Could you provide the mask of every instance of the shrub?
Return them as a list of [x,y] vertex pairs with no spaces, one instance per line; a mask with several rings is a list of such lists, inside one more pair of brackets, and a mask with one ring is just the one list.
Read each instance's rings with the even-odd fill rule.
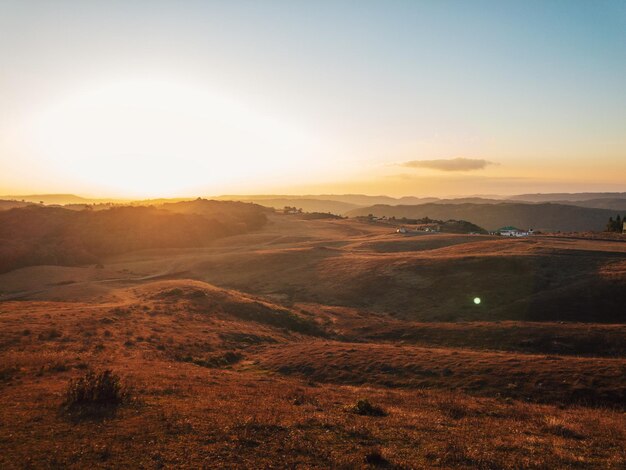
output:
[[129,399],[130,395],[126,387],[122,385],[120,378],[110,370],[98,371],[100,372],[89,371],[83,376],[70,382],[67,389],[65,405],[71,407],[86,405],[96,406],[117,405],[121,404]]
[[375,467],[389,467],[390,463],[382,454],[378,448],[366,454],[364,460],[365,463]]
[[48,368],[49,371],[54,372],[65,372],[69,370],[70,368],[67,364],[59,362],[58,362],[51,364]]
[[365,416],[386,416],[387,414],[380,406],[374,405],[366,399],[361,399],[363,400],[358,400],[356,404],[352,407],[352,411],[357,414]]

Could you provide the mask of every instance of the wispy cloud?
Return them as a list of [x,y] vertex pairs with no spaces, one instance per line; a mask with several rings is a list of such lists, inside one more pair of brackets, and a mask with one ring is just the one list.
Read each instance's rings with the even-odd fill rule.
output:
[[485,168],[489,165],[494,165],[496,163],[483,159],[478,159],[459,157],[458,158],[446,159],[418,160],[413,160],[400,163],[400,166],[412,168],[425,168],[449,172],[481,170]]

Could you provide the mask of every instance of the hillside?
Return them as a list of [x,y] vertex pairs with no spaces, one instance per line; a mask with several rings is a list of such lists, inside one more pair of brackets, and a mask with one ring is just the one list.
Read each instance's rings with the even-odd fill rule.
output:
[[[199,200],[162,208],[146,207],[77,211],[37,206],[9,211],[12,230],[3,232],[28,243],[29,248],[52,247],[72,230],[71,248],[103,249],[102,266],[29,266],[0,274],[0,404],[0,442],[6,443],[0,457],[1,468],[178,468],[503,468],[622,468],[626,458],[624,415],[626,356],[625,298],[626,244],[619,241],[536,236],[526,239],[440,233],[397,234],[391,225],[347,219],[276,215],[255,205],[219,203]],[[119,403],[67,405],[70,390],[91,371],[111,370],[128,395]],[[182,246],[196,232],[203,236],[209,213],[225,224],[211,227],[237,231],[196,246]],[[258,211],[269,221],[254,231],[241,228]]]
[[603,231],[609,218],[616,215],[614,210],[602,209],[584,208],[571,205],[564,205],[547,203],[541,204],[508,203],[486,204],[450,204],[431,203],[411,206],[398,206],[376,205],[353,210],[347,213],[348,217],[365,216],[371,213],[375,216],[418,218],[429,217],[435,219],[446,219],[466,220],[489,230],[496,230],[501,227],[511,225],[522,228],[532,228],[545,231]]
[[11,200],[0,200],[0,211],[23,207],[30,205],[32,203],[19,201]]
[[[104,256],[150,248],[193,247],[205,246],[212,241],[225,236],[239,234],[262,226],[266,220],[262,208],[235,203],[219,203],[219,210],[211,210],[212,204],[207,204],[201,202],[174,204],[169,206],[169,210],[160,210],[150,207],[117,207],[98,211],[84,210],[78,211],[55,207],[30,206],[0,212],[0,273],[25,266],[46,264],[59,265],[76,265],[100,262]],[[201,216],[193,211],[203,208]],[[176,210],[189,213],[172,213]]]
[[341,201],[302,198],[287,198],[271,197],[254,199],[243,197],[238,201],[249,202],[276,209],[282,209],[287,206],[300,208],[305,212],[329,212],[333,214],[340,215],[361,206],[354,204]]
[[[146,250],[101,256],[106,269],[46,268],[35,266],[0,275],[0,298],[61,299],[84,299],[109,288],[100,278],[134,279],[155,276],[186,277],[254,295],[262,295],[288,305],[300,302],[355,308],[371,313],[391,315],[399,319],[418,321],[572,321],[608,323],[625,321],[626,244],[618,241],[533,236],[524,240],[482,235],[436,233],[396,234],[395,227],[384,224],[332,219],[307,220],[296,216],[268,215],[269,223],[258,230],[221,237],[197,247]],[[483,300],[478,307],[471,301],[476,295]]]
[[[623,379],[626,362],[622,352],[613,358],[528,353],[500,350],[483,349],[481,340],[486,324],[437,325],[439,341],[454,338],[463,327],[463,347],[418,345],[362,337],[363,331],[389,331],[384,318],[354,312],[303,305],[287,308],[269,301],[189,279],[180,279],[120,286],[96,302],[0,302],[0,442],[6,443],[0,456],[1,468],[170,468],[456,468],[516,469],[521,468],[622,468],[625,460],[626,430],[623,417],[626,388]],[[67,405],[69,387],[91,370],[100,371],[110,369],[128,395],[121,403]],[[531,339],[543,329],[533,324],[502,324],[494,327],[510,338]],[[578,328],[560,325],[559,341],[568,342]],[[603,329],[619,344],[624,342],[624,328]]]
[[261,228],[267,221],[266,215],[267,211],[264,207],[255,204],[233,201],[218,201],[199,198],[191,201],[185,201],[170,203],[165,203],[156,207],[173,213],[182,214],[199,215],[217,221],[223,225],[228,226],[231,233],[236,233],[237,229],[243,232]]

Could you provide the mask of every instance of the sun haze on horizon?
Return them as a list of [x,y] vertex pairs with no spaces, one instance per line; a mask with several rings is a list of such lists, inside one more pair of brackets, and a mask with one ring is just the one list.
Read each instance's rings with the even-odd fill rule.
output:
[[0,194],[59,192],[111,197],[144,197],[266,193],[356,193],[404,195],[510,194],[528,192],[626,191],[626,3],[608,0],[596,2],[397,2],[188,2],[184,6],[163,2],[4,2],[0,7],[0,51],[3,63],[0,79]]

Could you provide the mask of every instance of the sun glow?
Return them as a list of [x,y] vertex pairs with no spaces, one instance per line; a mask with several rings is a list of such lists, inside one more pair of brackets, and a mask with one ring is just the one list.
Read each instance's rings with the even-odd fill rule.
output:
[[138,79],[111,82],[90,87],[56,102],[30,120],[25,133],[32,153],[40,164],[61,172],[64,179],[81,182],[98,190],[136,196],[174,195],[197,190],[212,193],[239,183],[249,185],[260,180],[287,176],[296,172],[303,163],[310,162],[316,147],[315,140],[285,121],[250,108],[230,97],[185,84],[151,79]]

